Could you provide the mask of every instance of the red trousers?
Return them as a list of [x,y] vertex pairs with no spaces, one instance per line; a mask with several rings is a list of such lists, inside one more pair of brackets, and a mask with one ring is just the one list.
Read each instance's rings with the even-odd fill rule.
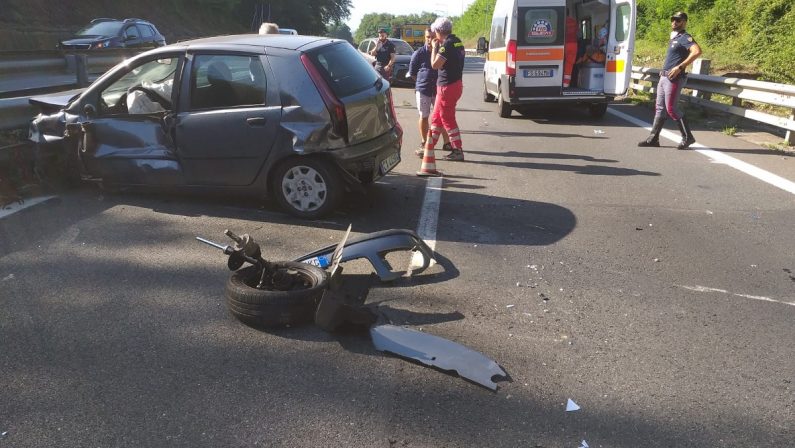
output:
[[463,82],[460,80],[450,84],[442,86],[437,86],[437,93],[432,115],[431,120],[430,138],[425,140],[432,150],[437,143],[443,127],[447,131],[450,141],[451,146],[455,149],[462,149],[462,144],[455,114],[456,105],[462,94],[463,88]]

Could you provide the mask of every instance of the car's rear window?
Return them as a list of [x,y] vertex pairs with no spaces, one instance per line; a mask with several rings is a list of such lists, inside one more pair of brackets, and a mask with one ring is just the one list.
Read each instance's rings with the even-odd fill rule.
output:
[[396,54],[403,55],[413,55],[414,50],[408,43],[402,40],[391,40],[394,45],[396,49]]
[[338,97],[345,97],[365,90],[374,86],[379,77],[377,73],[357,51],[348,43],[342,42],[325,46],[308,54]]

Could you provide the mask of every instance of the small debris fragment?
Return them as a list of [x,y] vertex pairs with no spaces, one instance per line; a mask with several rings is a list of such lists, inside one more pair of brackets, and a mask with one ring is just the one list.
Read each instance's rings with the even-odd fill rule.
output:
[[513,304],[506,305],[506,308],[511,308],[515,306],[514,304]]
[[566,412],[570,412],[577,411],[581,409],[581,407],[575,403],[572,399],[568,399],[566,407]]
[[517,287],[521,287],[523,285],[519,282],[517,282],[516,285]]
[[4,437],[3,438],[8,434],[8,431],[2,431],[4,432],[0,433],[0,437]]
[[654,262],[658,262],[661,260],[658,258],[654,258],[653,260]]
[[599,135],[601,134],[605,134],[605,131],[600,129],[596,129],[592,132],[595,132],[593,133]]
[[644,229],[640,227],[636,227],[635,230],[640,231],[641,231]]
[[752,268],[756,268],[758,266],[756,264],[752,264],[751,266]]
[[712,211],[708,210],[706,210],[706,214],[709,215],[713,215],[714,213]]
[[14,274],[10,274],[8,275],[1,280],[3,281],[7,281],[11,280],[15,278]]
[[586,441],[583,439],[579,448],[590,448]]

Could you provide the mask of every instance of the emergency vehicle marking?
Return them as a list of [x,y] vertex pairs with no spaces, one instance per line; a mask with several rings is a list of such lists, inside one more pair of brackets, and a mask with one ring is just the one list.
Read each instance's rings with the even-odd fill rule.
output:
[[545,19],[538,19],[532,26],[528,34],[527,38],[542,37],[549,37],[553,36],[552,27],[551,23]]

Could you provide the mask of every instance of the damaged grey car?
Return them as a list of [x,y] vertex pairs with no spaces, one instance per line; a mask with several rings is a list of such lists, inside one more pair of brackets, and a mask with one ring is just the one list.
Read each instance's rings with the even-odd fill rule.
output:
[[32,98],[30,102],[42,110],[30,126],[30,138],[37,146],[37,158],[45,174],[48,164],[62,164],[66,171],[78,172],[81,180],[100,183],[105,187],[157,187],[200,191],[207,190],[272,197],[288,212],[301,218],[317,218],[334,210],[347,190],[359,190],[390,172],[400,161],[402,130],[396,117],[390,86],[344,41],[310,36],[242,35],[207,38],[174,44],[143,53],[111,69],[80,94],[73,97],[56,96]]

